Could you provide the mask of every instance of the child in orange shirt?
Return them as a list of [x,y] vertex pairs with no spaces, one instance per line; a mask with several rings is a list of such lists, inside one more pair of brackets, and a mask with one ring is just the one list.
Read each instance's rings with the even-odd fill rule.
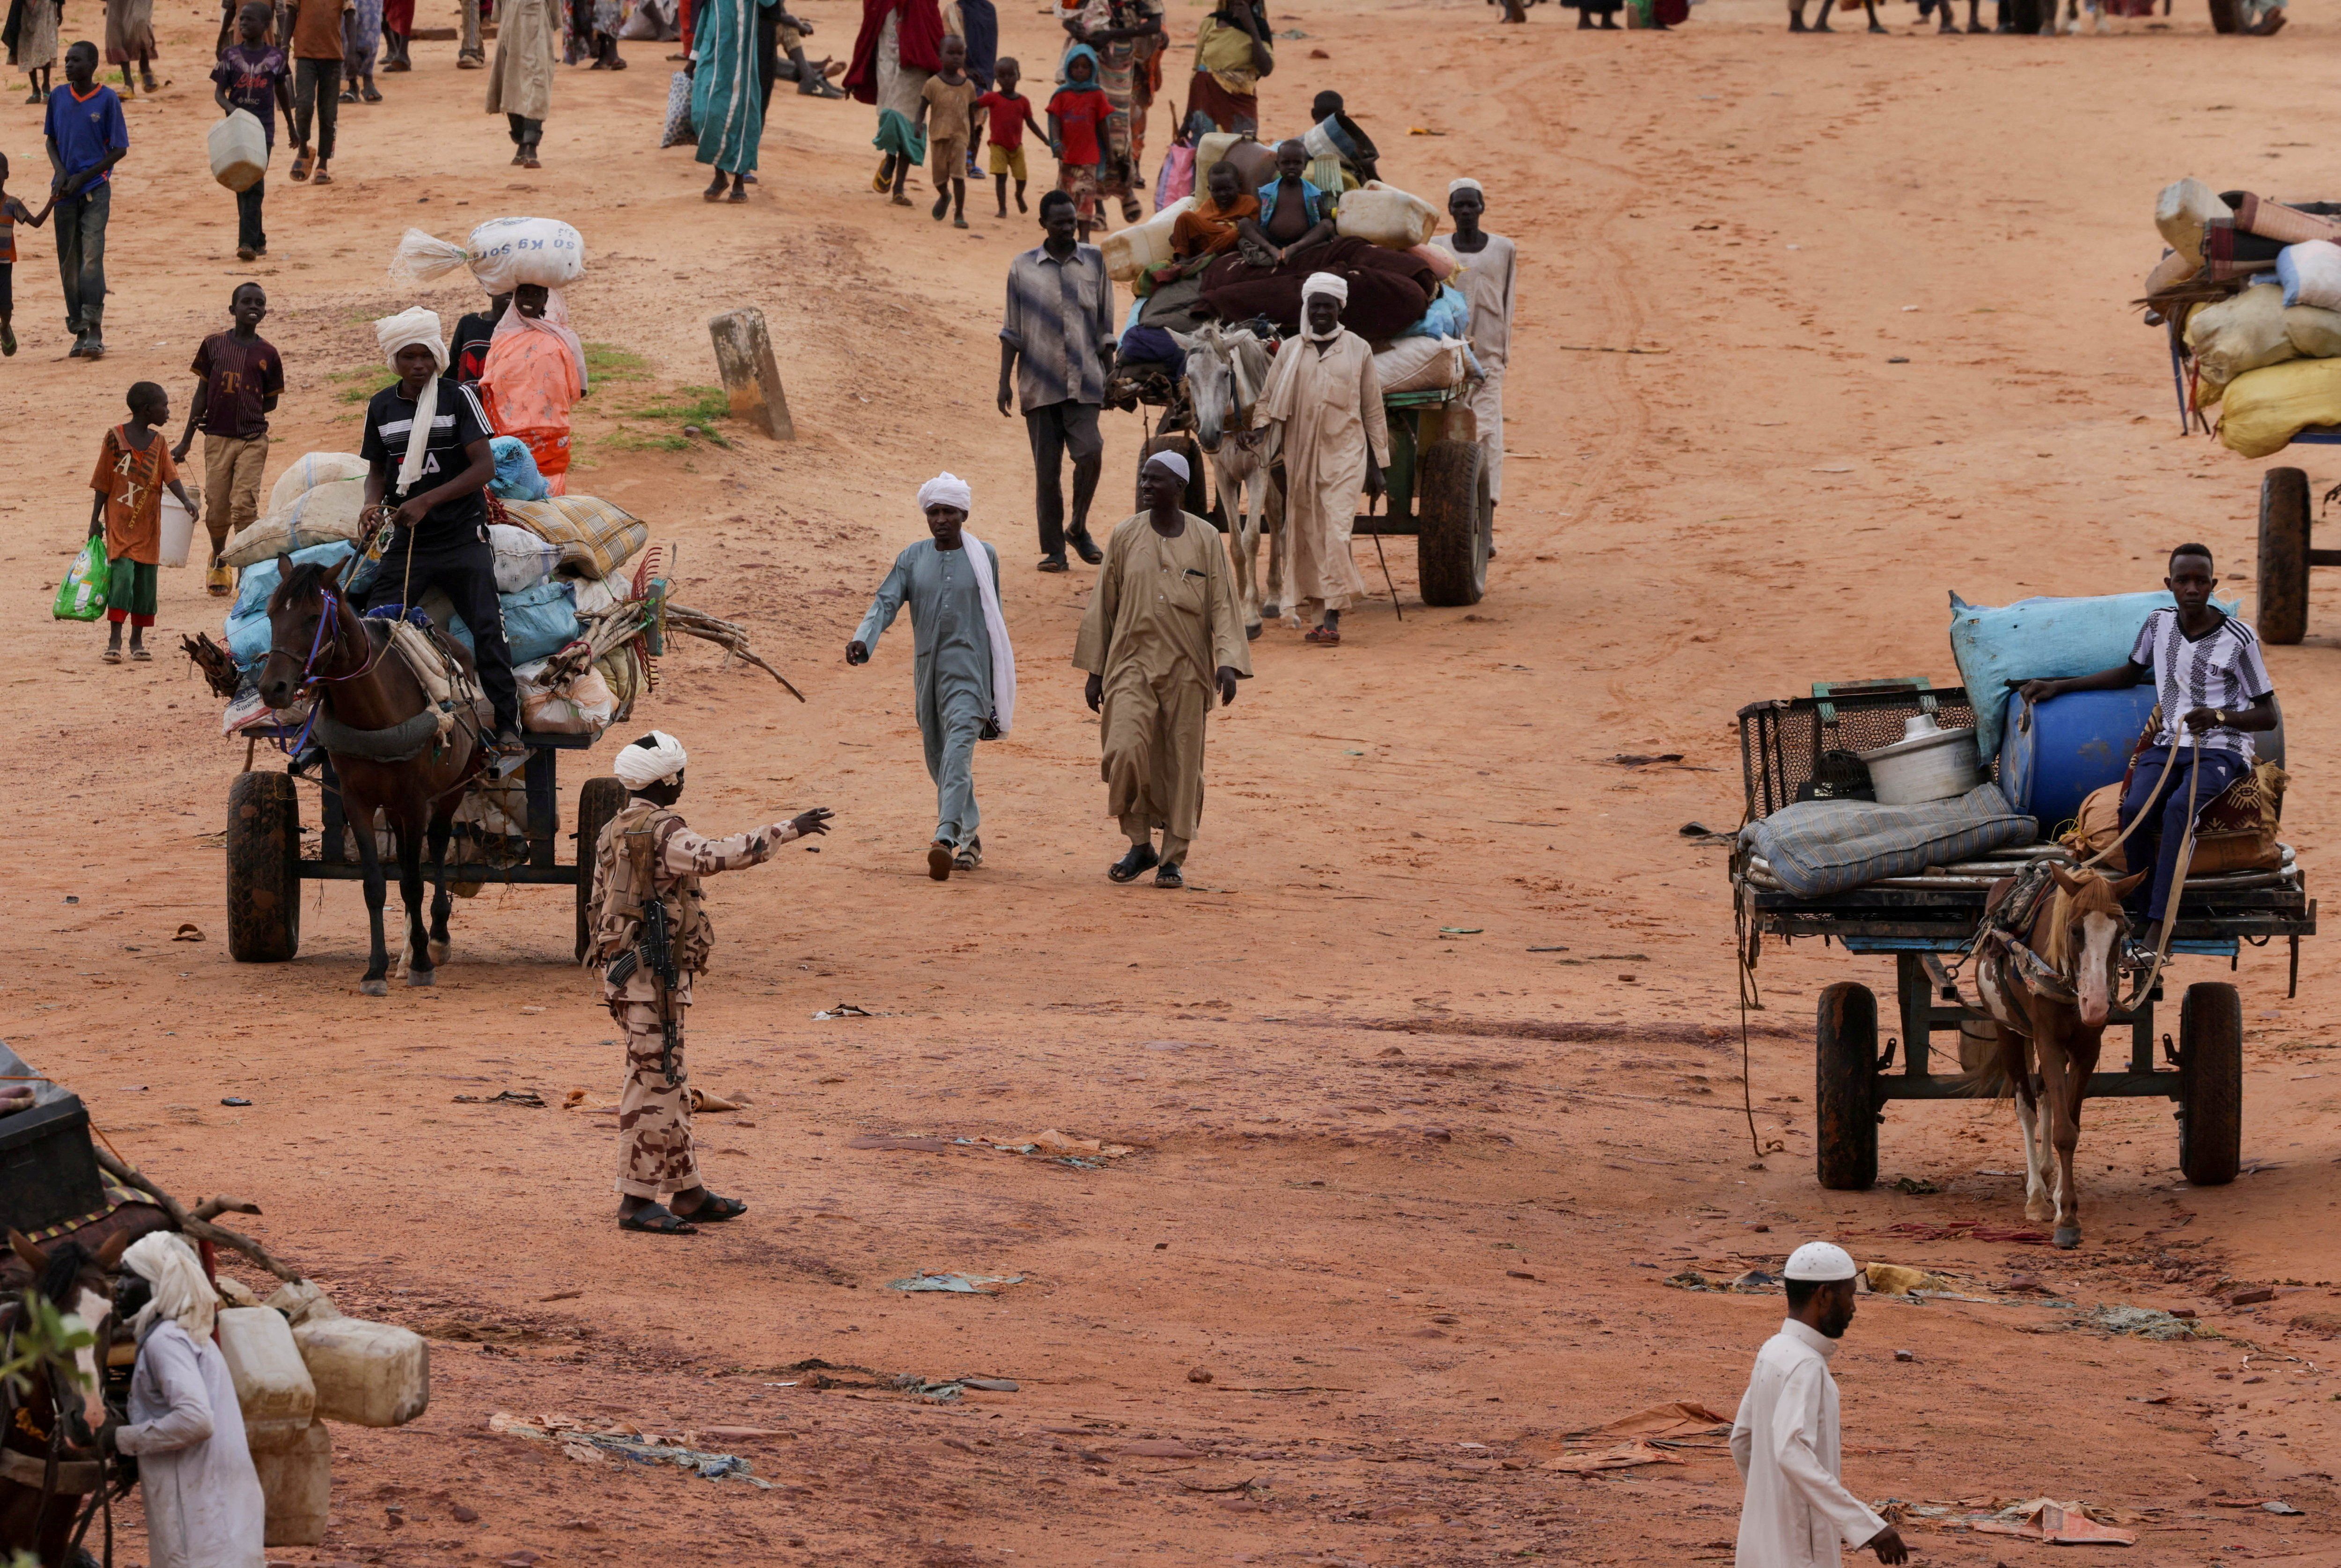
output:
[[105,536],[110,570],[107,598],[110,640],[103,657],[110,664],[123,661],[123,622],[131,622],[130,659],[141,662],[153,658],[144,645],[144,630],[154,623],[157,606],[161,492],[166,484],[191,514],[197,509],[182,484],[168,449],[157,428],[169,422],[167,392],[155,382],[139,382],[129,389],[126,399],[131,420],[107,431],[90,484],[95,492],[88,536]]

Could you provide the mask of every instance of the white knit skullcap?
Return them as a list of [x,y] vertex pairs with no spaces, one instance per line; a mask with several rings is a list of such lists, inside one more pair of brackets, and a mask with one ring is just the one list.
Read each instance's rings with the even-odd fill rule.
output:
[[1184,457],[1176,452],[1164,451],[1154,453],[1148,461],[1145,466],[1149,468],[1161,467],[1174,474],[1183,485],[1190,478],[1190,468]]
[[212,1335],[218,1302],[217,1293],[204,1275],[193,1245],[180,1234],[160,1230],[143,1236],[122,1254],[121,1264],[151,1284],[151,1298],[132,1322],[133,1335],[143,1335],[148,1325],[160,1318],[173,1318],[196,1341],[207,1340]]
[[1484,194],[1484,190],[1479,181],[1474,178],[1466,176],[1454,179],[1450,183],[1448,193],[1450,197],[1459,191],[1467,190]]
[[1346,304],[1349,295],[1349,289],[1345,279],[1335,273],[1320,272],[1310,274],[1302,284],[1301,296],[1304,302],[1313,295],[1327,294]]
[[918,504],[922,513],[930,507],[940,504],[953,507],[964,513],[971,511],[971,489],[967,483],[950,472],[945,471],[921,485],[917,495]]
[[443,339],[440,317],[430,310],[419,306],[374,322],[378,343],[390,368],[396,370],[395,356],[403,348],[419,345],[432,349],[438,369],[443,372],[450,362]]
[[1784,1271],[1784,1279],[1798,1281],[1831,1282],[1853,1279],[1857,1271],[1853,1259],[1844,1249],[1833,1244],[1816,1241],[1802,1245],[1788,1256]]
[[668,779],[684,769],[688,756],[678,739],[662,730],[656,730],[621,749],[613,762],[613,771],[629,790],[642,790]]

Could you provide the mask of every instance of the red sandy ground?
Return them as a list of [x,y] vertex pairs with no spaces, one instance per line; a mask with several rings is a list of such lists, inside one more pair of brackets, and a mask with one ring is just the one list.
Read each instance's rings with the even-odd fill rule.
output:
[[[1582,34],[1541,6],[1516,30],[1477,3],[1306,5],[1267,98],[1278,125],[1321,85],[1346,91],[1401,184],[1433,194],[1469,171],[1524,254],[1509,490],[1487,602],[1469,612],[1366,604],[1336,652],[1271,628],[1256,680],[1213,721],[1210,801],[1188,891],[1111,888],[1116,851],[1068,651],[1091,580],[1031,572],[1022,432],[992,411],[993,330],[1008,257],[1038,237],[984,194],[971,233],[887,205],[867,191],[871,113],[775,98],[762,184],[745,209],[705,207],[688,154],[652,150],[671,67],[654,45],[622,76],[564,73],[540,175],[512,172],[482,79],[419,45],[389,103],[345,108],[328,191],[271,179],[272,258],[234,263],[233,206],[203,168],[211,15],[167,6],[160,23],[173,86],[132,108],[110,248],[112,355],[100,368],[65,361],[44,233],[16,275],[24,352],[0,368],[15,799],[4,994],[9,1041],[86,1097],[128,1156],[188,1196],[227,1189],[266,1210],[251,1223],[354,1310],[433,1335],[429,1413],[395,1431],[336,1428],[336,1507],[326,1545],[272,1561],[1103,1563],[1722,1560],[1738,1488],[1726,1458],[1585,1479],[1539,1468],[1563,1435],[1666,1399],[1729,1408],[1778,1303],[1661,1287],[1686,1265],[1725,1276],[1834,1236],[1864,1255],[1951,1270],[1974,1295],[2016,1269],[2067,1300],[2193,1307],[2228,1338],[2156,1345],[2066,1327],[2076,1313],[2040,1305],[1866,1303],[1839,1359],[1850,1481],[1866,1497],[1965,1501],[2050,1494],[2139,1514],[2128,1563],[2339,1563],[2336,1385],[2306,1312],[2338,1312],[2333,962],[2304,953],[2301,998],[2286,1002],[2280,951],[2246,951],[2247,1158],[2255,1172],[2222,1190],[2187,1190],[2166,1107],[2092,1107],[2080,1250],[1907,1241],[1904,1220],[2022,1223],[2013,1117],[1993,1107],[1897,1107],[1882,1129],[1884,1175],[1925,1177],[1940,1196],[1818,1191],[1811,1173],[1809,1019],[1828,981],[1887,968],[1804,947],[1767,952],[1753,1017],[1758,1165],[1739,1113],[1729,907],[1719,851],[1677,835],[1686,820],[1728,829],[1740,809],[1732,713],[1817,680],[1922,672],[1947,680],[1944,593],[2091,592],[2151,585],[2176,540],[2203,537],[2247,597],[2256,466],[2177,437],[2160,340],[2125,304],[2156,253],[2149,204],[2177,176],[2327,195],[2334,25],[2320,3],[2274,43],[2209,35],[2194,8],[2113,39],[1792,38],[1753,0],[1716,0],[1675,37]],[[692,748],[696,826],[731,830],[824,802],[841,813],[818,852],[715,885],[721,953],[692,1020],[693,1077],[752,1107],[704,1119],[716,1187],[753,1206],[749,1217],[691,1241],[620,1234],[608,1118],[453,1103],[456,1095],[581,1087],[605,1103],[619,1062],[589,978],[569,966],[568,898],[523,888],[463,904],[436,990],[358,995],[364,922],[356,891],[314,888],[296,962],[242,967],[226,956],[222,915],[222,799],[241,756],[176,654],[101,667],[100,631],[51,621],[45,601],[79,541],[90,453],[133,380],[164,380],[184,411],[191,349],[256,273],[293,386],[276,422],[280,461],[353,445],[374,318],[412,302],[381,269],[404,226],[458,234],[516,211],[562,214],[589,238],[592,277],[573,293],[583,335],[640,354],[647,380],[606,382],[583,417],[578,490],[609,495],[679,545],[685,602],[738,618],[810,703],[686,646],[637,717]],[[930,884],[919,856],[932,818],[907,698],[908,630],[850,671],[839,657],[935,469],[968,476],[1007,562],[1025,700],[1016,736],[981,750],[988,865]],[[755,303],[772,321],[801,439],[643,450],[678,427],[629,412],[712,379],[705,319]],[[587,1465],[489,1434],[494,1411],[769,1430],[728,1445],[780,1486]],[[2298,775],[2287,833],[2314,869],[2335,797],[2341,602],[2320,576],[2306,644],[2272,651]],[[1056,1127],[1140,1146],[1094,1171],[955,1146],[948,1153],[853,1150],[864,1132],[1010,1139]],[[1018,1394],[817,1393],[786,1367],[808,1359],[939,1377],[1013,1377]],[[1024,1276],[991,1299],[901,1295],[885,1283],[923,1267]],[[1921,1529],[1920,1562],[2009,1564],[2050,1549]],[[218,619],[194,571],[165,573],[162,645]],[[1111,417],[1104,526],[1121,514],[1140,422]],[[20,182],[41,166],[35,110],[0,109]],[[1051,57],[1051,25],[1009,6],[1007,46]],[[826,48],[850,45],[854,15],[808,0]],[[2272,1303],[2218,1305],[2222,1278],[2284,1285]],[[1617,752],[1683,751],[1683,768],[1625,770]],[[841,1000],[880,1016],[825,1024],[810,1016]]]

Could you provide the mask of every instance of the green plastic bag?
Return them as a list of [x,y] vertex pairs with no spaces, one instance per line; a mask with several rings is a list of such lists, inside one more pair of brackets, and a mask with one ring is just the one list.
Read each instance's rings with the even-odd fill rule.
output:
[[103,536],[92,535],[60,584],[52,608],[56,619],[94,621],[104,616],[107,607],[111,572]]

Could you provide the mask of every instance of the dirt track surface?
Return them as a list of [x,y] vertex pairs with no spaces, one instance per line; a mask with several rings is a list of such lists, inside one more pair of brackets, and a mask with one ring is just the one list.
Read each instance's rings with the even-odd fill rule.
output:
[[[1811,1176],[1813,1002],[1841,978],[1890,986],[1884,962],[1803,947],[1767,952],[1750,1017],[1756,1133],[1783,1146],[1758,1164],[1740,1113],[1729,908],[1719,851],[1678,834],[1739,815],[1734,710],[1817,680],[1921,672],[1952,680],[1945,592],[1996,601],[2150,586],[2182,538],[2207,538],[2246,597],[2256,466],[2176,433],[2161,342],[2124,303],[2155,253],[2149,207],[2167,179],[2326,196],[2333,32],[2318,5],[2275,42],[2213,38],[2191,11],[2167,35],[1792,39],[1752,0],[1714,0],[1678,35],[1584,35],[1540,6],[1525,30],[1469,2],[1304,6],[1267,103],[1277,126],[1332,84],[1385,147],[1394,182],[1434,196],[1458,173],[1484,179],[1524,258],[1501,555],[1473,611],[1424,609],[1392,548],[1406,619],[1370,602],[1337,651],[1270,629],[1256,680],[1212,722],[1210,799],[1187,892],[1111,888],[1093,727],[1064,662],[1090,579],[1035,577],[1019,425],[991,409],[993,330],[1008,257],[1038,237],[979,197],[970,234],[868,192],[870,112],[788,96],[767,133],[762,185],[745,209],[704,207],[685,153],[651,150],[670,70],[648,45],[624,76],[564,73],[541,175],[507,168],[501,124],[473,112],[485,81],[418,45],[384,106],[344,106],[337,185],[271,179],[273,255],[233,263],[234,213],[200,165],[211,18],[182,6],[159,18],[174,85],[130,111],[134,149],[117,186],[102,367],[64,360],[46,233],[21,234],[17,327],[25,349],[0,370],[17,779],[5,952],[7,1037],[75,1087],[124,1153],[190,1197],[223,1188],[266,1210],[254,1228],[354,1311],[412,1324],[434,1338],[433,1401],[422,1420],[389,1432],[336,1428],[335,1527],[279,1563],[1662,1563],[1728,1559],[1739,1494],[1726,1455],[1584,1478],[1541,1468],[1566,1436],[1667,1399],[1728,1412],[1778,1296],[1696,1293],[1662,1283],[1689,1267],[1714,1280],[1774,1265],[1798,1240],[1948,1272],[1966,1295],[1926,1306],[1866,1299],[1838,1362],[1850,1481],[1865,1497],[1976,1504],[2047,1494],[2114,1509],[2142,1533],[2139,1563],[2336,1563],[2335,964],[2319,941],[2286,1001],[2278,949],[2245,952],[2247,1176],[2191,1190],[2167,1107],[2093,1106],[2083,1140],[2087,1243],[2079,1252],[1889,1231],[1970,1221],[2023,1227],[2012,1116],[1972,1106],[1897,1107],[1882,1129],[1882,1176],[1928,1182],[1937,1195],[1822,1193]],[[808,693],[803,705],[687,646],[636,715],[683,737],[693,824],[714,833],[818,804],[840,812],[818,854],[793,849],[711,889],[722,948],[691,1021],[693,1079],[750,1107],[701,1120],[711,1184],[752,1204],[745,1219],[694,1240],[620,1234],[609,1116],[456,1102],[457,1095],[614,1097],[620,1062],[589,978],[571,967],[564,889],[484,893],[458,908],[454,959],[435,990],[363,998],[364,910],[354,888],[312,887],[296,962],[244,967],[224,953],[219,828],[240,750],[175,653],[103,668],[98,632],[46,617],[48,591],[79,542],[90,453],[133,380],[152,377],[184,412],[192,348],[255,272],[293,389],[275,422],[281,465],[354,444],[373,317],[411,303],[381,272],[401,228],[465,229],[513,211],[568,217],[584,231],[592,276],[571,294],[586,339],[642,356],[641,379],[611,381],[582,418],[583,471],[573,488],[613,496],[682,549],[679,597],[750,628]],[[974,530],[1001,546],[1024,703],[1014,737],[979,757],[985,868],[940,887],[923,876],[931,797],[910,718],[907,626],[850,671],[839,653],[886,561],[918,533],[911,494],[939,468],[973,482]],[[759,304],[771,318],[802,440],[660,449],[680,422],[632,413],[714,379],[703,322]],[[2286,836],[2317,866],[2335,796],[2341,596],[2322,580],[2310,639],[2272,652],[2297,777]],[[702,1441],[747,1455],[774,1490],[592,1465],[489,1433],[495,1412],[771,1434]],[[2191,1307],[2225,1338],[2177,1344],[2072,1326],[2105,1304]],[[1016,1143],[1045,1128],[1138,1151],[1082,1169],[949,1139]],[[217,630],[194,571],[166,572],[160,644]],[[2021,1563],[2047,1549],[1912,1529],[1920,1562]],[[987,1299],[886,1287],[921,1269],[1023,1276]],[[1103,527],[1127,496],[1138,421],[1111,415]],[[36,111],[9,104],[1,143],[21,183],[39,164]],[[898,1374],[1014,1380],[944,1404],[890,1385]],[[1049,25],[1011,7],[1004,47],[1049,58]],[[853,16],[811,0],[822,46],[850,46]],[[2231,1308],[2224,1281],[2278,1288],[2273,1302]],[[1613,755],[1681,751],[1683,765],[1621,768]],[[945,1140],[937,1147],[854,1147],[872,1134]],[[578,781],[607,769],[567,758],[563,817]]]

